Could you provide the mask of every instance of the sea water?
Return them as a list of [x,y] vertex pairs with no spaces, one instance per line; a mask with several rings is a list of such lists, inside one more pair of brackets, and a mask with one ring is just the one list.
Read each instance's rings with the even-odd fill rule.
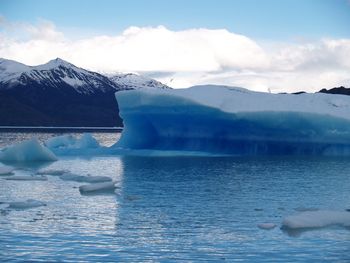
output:
[[[50,164],[34,164],[17,167],[16,174],[23,175],[33,174],[40,169],[68,170],[75,174],[108,176],[117,182],[116,194],[81,195],[78,187],[85,183],[59,180],[59,176],[48,175],[48,181],[7,181],[0,178],[0,202],[34,199],[45,202],[46,206],[27,209],[0,209],[0,262],[123,262],[127,261],[138,262],[196,261],[293,262],[350,262],[350,230],[342,227],[333,227],[294,232],[285,231],[280,228],[283,218],[303,209],[345,210],[350,208],[350,158],[300,157],[194,157],[102,156],[96,157],[66,157]],[[36,137],[43,140],[58,134],[40,133],[1,133],[1,147],[27,138]],[[117,133],[94,133],[95,137],[104,145],[110,145],[120,137]],[[261,223],[272,223],[278,226],[266,231],[257,227]]]

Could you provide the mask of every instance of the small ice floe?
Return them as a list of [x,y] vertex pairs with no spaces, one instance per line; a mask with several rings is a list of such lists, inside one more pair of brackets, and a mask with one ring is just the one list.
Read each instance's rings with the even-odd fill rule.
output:
[[46,147],[50,148],[50,149],[63,147],[67,147],[73,145],[76,141],[76,139],[71,135],[61,135],[59,136],[58,136],[50,138],[44,143]]
[[300,229],[321,228],[331,226],[335,226],[350,227],[350,212],[344,211],[319,210],[317,211],[310,211],[302,212],[298,214],[285,217],[282,223],[282,228],[289,229]]
[[3,179],[7,180],[24,181],[46,181],[49,179],[46,176],[42,175],[16,175],[12,176],[9,176]]
[[27,199],[29,200],[23,201],[9,202],[8,204],[8,208],[11,209],[26,209],[38,207],[42,206],[46,206],[46,204],[44,202],[32,199]]
[[89,133],[84,133],[81,137],[77,139],[71,135],[60,135],[62,136],[53,137],[49,139],[45,142],[45,145],[52,150],[58,149],[62,149],[66,148],[71,149],[85,149],[96,148],[100,147],[100,146],[97,140]]
[[269,230],[274,229],[277,225],[273,223],[260,223],[256,226],[258,226],[258,228],[265,230]]
[[1,150],[0,151],[0,161],[9,162],[23,162],[44,161],[55,161],[58,159],[53,152],[44,146],[43,147],[37,139],[30,139],[7,147]]
[[8,166],[0,166],[0,175],[10,175],[14,173],[12,172],[16,169],[15,168]]
[[115,187],[116,182],[112,181],[112,182],[93,183],[92,184],[84,185],[80,186],[79,189],[80,193],[83,194],[105,193],[114,193],[116,186]]
[[89,133],[84,133],[81,137],[81,138],[77,140],[74,146],[77,148],[85,149],[92,148],[96,148],[100,147],[100,146],[97,140]]
[[70,172],[67,170],[58,170],[50,169],[46,169],[44,170],[40,170],[37,172],[35,173],[38,175],[50,175],[59,176]]

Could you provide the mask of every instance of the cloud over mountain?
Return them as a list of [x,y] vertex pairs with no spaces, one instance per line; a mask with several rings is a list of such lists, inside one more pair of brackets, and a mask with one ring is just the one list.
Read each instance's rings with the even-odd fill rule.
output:
[[225,29],[210,29],[202,28],[173,31],[163,26],[153,27],[129,27],[118,35],[98,35],[90,37],[75,39],[59,31],[52,22],[42,20],[37,24],[23,24],[11,27],[11,23],[2,18],[0,25],[0,56],[33,65],[40,64],[54,57],[60,57],[82,67],[101,72],[138,72],[144,74],[159,73],[159,80],[175,87],[184,87],[196,84],[207,83],[237,85],[252,89],[265,91],[270,88],[274,92],[304,90],[314,91],[324,87],[330,87],[340,85],[349,85],[350,61],[346,58],[350,57],[350,39],[323,39],[316,41],[301,43],[263,43],[242,35],[231,32]]

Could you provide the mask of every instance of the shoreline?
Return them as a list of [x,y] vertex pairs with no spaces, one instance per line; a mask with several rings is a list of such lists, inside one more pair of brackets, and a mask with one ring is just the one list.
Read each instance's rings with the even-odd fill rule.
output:
[[56,127],[36,126],[0,126],[0,133],[5,132],[44,132],[42,133],[49,132],[114,132],[118,133],[122,132],[123,128],[124,127]]

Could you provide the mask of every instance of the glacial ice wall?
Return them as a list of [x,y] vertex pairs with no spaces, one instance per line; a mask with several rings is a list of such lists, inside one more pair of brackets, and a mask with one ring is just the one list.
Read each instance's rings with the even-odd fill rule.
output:
[[350,96],[322,94],[274,94],[254,92],[239,88],[211,86],[198,86],[187,89],[177,90],[149,90],[125,91],[116,93],[121,115],[124,121],[124,130],[120,139],[116,146],[126,149],[184,151],[195,151],[222,154],[255,155],[350,155]]

